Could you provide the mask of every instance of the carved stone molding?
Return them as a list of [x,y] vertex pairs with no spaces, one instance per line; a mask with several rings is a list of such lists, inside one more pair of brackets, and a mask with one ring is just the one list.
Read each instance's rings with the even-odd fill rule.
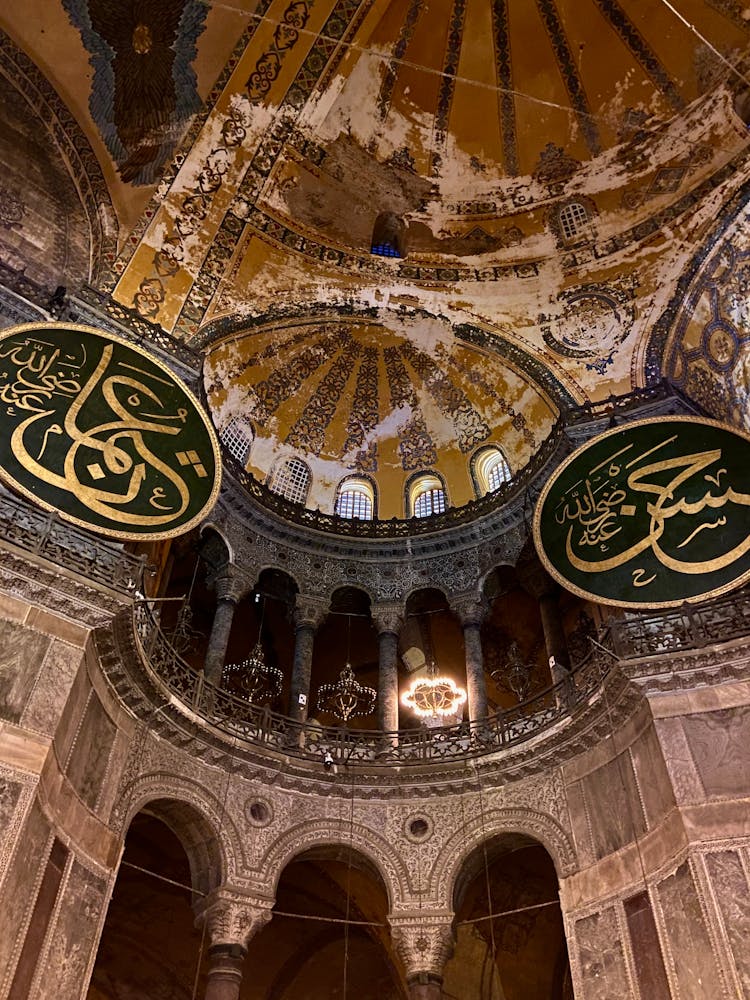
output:
[[430,974],[441,978],[445,964],[451,956],[455,943],[453,928],[454,913],[449,910],[442,911],[432,910],[417,910],[417,911],[393,913],[389,915],[393,945],[406,970],[408,980],[422,973]]
[[404,606],[399,603],[390,603],[372,605],[371,614],[374,625],[379,633],[388,632],[399,635],[404,619]]
[[294,611],[294,621],[295,627],[310,626],[316,631],[325,617],[329,606],[328,602],[320,598],[301,593],[296,595]]
[[249,941],[271,920],[274,900],[249,895],[227,886],[221,886],[195,904],[196,925],[201,927],[205,923],[210,946],[225,945],[238,945],[246,950]]

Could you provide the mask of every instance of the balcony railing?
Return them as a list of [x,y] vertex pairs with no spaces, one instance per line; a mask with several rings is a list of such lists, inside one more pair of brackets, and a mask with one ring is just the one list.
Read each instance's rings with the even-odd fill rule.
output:
[[113,544],[102,540],[61,520],[55,513],[47,513],[8,492],[0,485],[0,538],[16,547],[77,573],[97,583],[126,594],[132,594],[142,581],[146,558],[134,555]]
[[135,633],[145,664],[154,680],[188,709],[228,735],[291,757],[322,763],[329,754],[334,763],[371,766],[413,765],[457,761],[493,753],[526,741],[567,718],[593,697],[616,662],[700,647],[739,636],[750,636],[750,592],[742,591],[736,595],[657,615],[637,615],[611,620],[601,632],[587,657],[565,679],[486,719],[435,728],[420,728],[386,732],[323,726],[316,721],[297,722],[266,707],[259,707],[206,681],[203,674],[180,657],[162,631],[149,601],[137,601],[134,607]]

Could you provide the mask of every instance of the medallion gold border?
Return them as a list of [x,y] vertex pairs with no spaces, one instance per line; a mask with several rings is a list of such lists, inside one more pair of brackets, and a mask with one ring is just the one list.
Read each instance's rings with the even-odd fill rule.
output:
[[42,499],[18,482],[0,464],[0,480],[44,510],[56,513],[63,519],[87,530],[105,537],[122,541],[145,542],[166,540],[184,535],[206,518],[216,504],[220,491],[223,471],[219,441],[211,420],[198,398],[178,375],[155,355],[142,346],[117,335],[83,324],[50,322],[23,324],[0,330],[0,343],[11,336],[49,330],[66,330],[93,335],[101,339],[121,344],[147,359],[170,378],[182,391],[198,413],[208,433],[213,452],[215,473],[213,489],[205,504],[191,519],[173,530],[135,533],[111,529],[85,521]]
[[720,596],[740,587],[750,580],[750,569],[729,583],[719,588],[679,600],[638,602],[618,600],[604,597],[578,587],[565,577],[549,559],[542,543],[540,525],[542,509],[550,491],[566,468],[580,457],[586,450],[605,438],[622,432],[627,429],[668,422],[690,423],[714,427],[729,432],[750,443],[750,433],[718,420],[689,415],[670,415],[631,421],[598,434],[580,446],[556,468],[541,491],[535,508],[533,520],[533,538],[537,553],[544,567],[557,582],[569,592],[598,604],[632,609],[675,608]]

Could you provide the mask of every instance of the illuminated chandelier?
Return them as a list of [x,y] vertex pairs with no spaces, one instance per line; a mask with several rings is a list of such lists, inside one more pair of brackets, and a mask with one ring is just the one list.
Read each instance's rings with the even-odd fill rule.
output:
[[328,713],[345,723],[352,717],[369,715],[373,712],[377,694],[375,689],[360,684],[356,679],[350,663],[349,650],[351,617],[349,616],[347,628],[347,657],[345,665],[336,682],[321,685],[318,691],[317,702],[317,711]]
[[403,705],[411,709],[424,721],[435,720],[456,715],[467,699],[467,692],[458,686],[453,679],[438,675],[436,663],[432,659],[427,670],[427,675],[414,680],[409,689],[402,694],[401,699]]
[[[248,657],[240,662],[225,664],[222,673],[224,685],[254,705],[275,701],[281,695],[283,675],[279,669],[266,663],[261,641],[264,613],[264,601],[261,606],[261,614],[257,640]],[[260,595],[256,595],[256,602],[260,599]]]

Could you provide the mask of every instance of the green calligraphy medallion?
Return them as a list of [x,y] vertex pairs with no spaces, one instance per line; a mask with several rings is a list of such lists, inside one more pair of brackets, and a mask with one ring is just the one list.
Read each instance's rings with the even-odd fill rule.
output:
[[116,539],[160,539],[184,533],[206,516],[219,494],[221,469],[218,442],[205,413],[184,384],[167,368],[142,348],[91,328],[61,323],[22,325],[0,333],[0,476],[14,489],[70,521]]
[[750,580],[750,436],[717,422],[694,417],[661,417],[627,424],[603,434],[579,448],[550,478],[539,499],[534,516],[534,536],[537,550],[548,571],[568,590],[601,603],[630,607],[668,607],[721,594]]

